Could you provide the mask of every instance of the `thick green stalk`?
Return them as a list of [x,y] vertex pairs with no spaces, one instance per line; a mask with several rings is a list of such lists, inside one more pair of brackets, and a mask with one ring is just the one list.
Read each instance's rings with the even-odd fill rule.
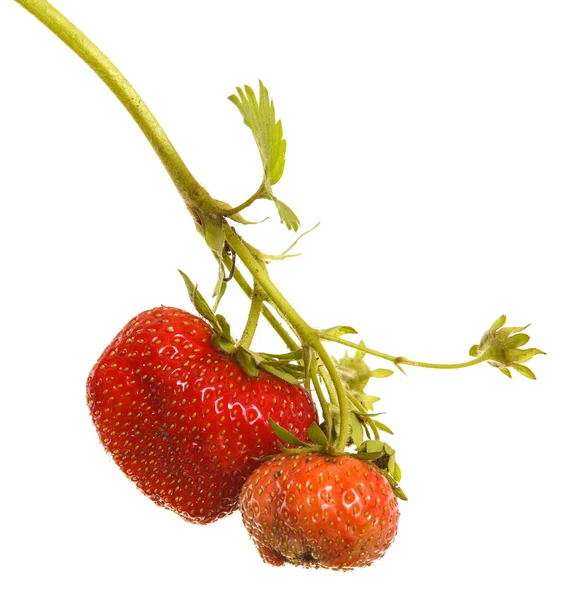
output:
[[15,0],[23,7],[30,12],[91,67],[123,105],[143,132],[164,166],[189,209],[196,212],[203,211],[215,214],[227,209],[228,205],[216,202],[191,174],[167,136],[149,109],[131,85],[111,61],[85,35],[46,0]]

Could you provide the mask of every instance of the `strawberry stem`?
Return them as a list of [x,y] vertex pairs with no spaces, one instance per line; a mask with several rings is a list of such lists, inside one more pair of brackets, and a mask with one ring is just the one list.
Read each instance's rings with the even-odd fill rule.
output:
[[478,357],[472,360],[460,363],[432,363],[419,361],[415,361],[402,357],[397,357],[371,349],[362,344],[353,343],[336,336],[326,334],[322,334],[321,339],[341,344],[381,358],[397,365],[406,365],[425,368],[438,369],[457,369],[464,368],[476,365],[486,361],[486,357]]

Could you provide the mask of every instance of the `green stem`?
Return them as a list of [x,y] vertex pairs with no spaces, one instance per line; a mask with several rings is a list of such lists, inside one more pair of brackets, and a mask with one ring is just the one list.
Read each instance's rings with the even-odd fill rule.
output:
[[472,360],[460,363],[432,363],[419,361],[415,361],[402,357],[397,357],[383,353],[370,349],[363,345],[351,342],[335,336],[323,334],[320,338],[326,341],[334,342],[356,349],[361,350],[367,353],[384,359],[398,365],[402,364],[411,366],[436,369],[457,369],[464,368],[476,365],[486,361],[486,357],[478,357]]
[[149,109],[131,85],[111,61],[85,35],[46,0],[15,0],[39,20],[92,68],[123,105],[138,125],[158,156],[189,209],[197,212],[202,211],[217,214],[228,206],[213,200],[204,188],[197,182],[184,163],[169,139]]
[[247,349],[250,348],[253,338],[257,328],[265,296],[262,290],[255,283],[252,292],[251,305],[244,331],[240,340],[239,345]]
[[256,192],[247,200],[241,204],[235,207],[223,212],[223,216],[229,217],[234,215],[240,212],[254,203],[258,199],[260,198],[265,191],[264,183],[262,183]]
[[332,439],[331,438],[332,419],[328,403],[323,393],[318,377],[318,372],[315,360],[312,360],[310,366],[310,379],[322,409],[324,421],[326,426],[328,440]]

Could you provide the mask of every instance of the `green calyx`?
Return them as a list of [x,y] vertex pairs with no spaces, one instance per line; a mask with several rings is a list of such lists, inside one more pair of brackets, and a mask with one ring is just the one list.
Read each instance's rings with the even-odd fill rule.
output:
[[519,327],[504,327],[507,318],[502,314],[482,336],[480,343],[472,346],[468,354],[474,357],[481,358],[500,370],[506,377],[511,377],[510,367],[529,379],[535,380],[536,376],[531,369],[523,364],[537,355],[546,353],[535,348],[524,349],[519,347],[529,343],[530,337],[522,332],[529,326]]

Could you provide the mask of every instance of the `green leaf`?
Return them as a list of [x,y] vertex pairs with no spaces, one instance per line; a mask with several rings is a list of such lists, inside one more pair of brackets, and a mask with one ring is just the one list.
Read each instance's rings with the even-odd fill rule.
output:
[[300,223],[299,219],[292,209],[282,201],[276,198],[272,194],[271,198],[275,204],[279,214],[281,223],[285,224],[289,230],[297,231],[299,229]]
[[527,366],[520,364],[512,364],[511,366],[519,373],[524,376],[530,379],[535,380],[536,378],[535,374]]
[[269,423],[272,430],[280,439],[286,443],[303,447],[308,447],[310,445],[300,440],[291,433],[282,427],[270,418],[269,419]]
[[394,373],[392,370],[388,369],[379,368],[372,371],[371,370],[370,376],[374,378],[385,378],[390,376]]
[[318,423],[314,422],[310,426],[308,432],[309,437],[314,443],[324,447],[326,446],[328,442],[327,438],[325,434],[321,428]]
[[237,88],[237,95],[232,95],[228,98],[239,110],[246,124],[251,130],[259,150],[264,169],[265,179],[272,185],[276,184],[280,179],[283,173],[285,165],[286,141],[283,137],[282,121],[276,120],[274,104],[270,98],[266,87],[259,81],[259,100],[251,87]]
[[349,416],[350,432],[352,440],[354,444],[358,448],[362,444],[364,437],[364,433],[361,421],[359,419],[355,413],[351,412]]

